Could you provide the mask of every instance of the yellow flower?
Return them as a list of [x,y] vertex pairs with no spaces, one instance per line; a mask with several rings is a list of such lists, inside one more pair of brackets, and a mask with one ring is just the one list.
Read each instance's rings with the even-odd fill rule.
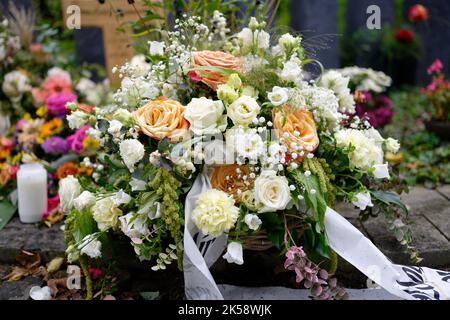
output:
[[100,142],[96,139],[90,137],[86,137],[83,141],[83,146],[85,150],[94,150],[99,149],[100,145]]
[[22,157],[23,152],[21,152],[17,154],[12,158],[12,164],[14,165],[20,162],[20,161]]
[[53,135],[59,131],[60,131],[63,126],[63,122],[60,118],[55,118],[43,124],[41,128],[40,133],[37,139],[36,139],[39,144],[42,144],[45,140],[47,138]]
[[36,115],[43,118],[44,117],[47,115],[48,111],[47,107],[46,106],[42,106],[38,108],[36,112]]

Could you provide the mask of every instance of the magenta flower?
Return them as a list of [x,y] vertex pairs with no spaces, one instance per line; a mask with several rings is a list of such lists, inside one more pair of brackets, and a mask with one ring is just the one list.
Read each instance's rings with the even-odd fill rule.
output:
[[50,114],[56,116],[63,116],[71,111],[65,107],[68,102],[74,102],[77,100],[77,96],[71,93],[62,92],[60,93],[54,94],[47,98],[46,102],[47,108]]
[[69,151],[69,147],[67,142],[65,139],[58,136],[54,136],[49,138],[41,145],[45,153],[53,155],[58,155],[65,154]]
[[442,70],[443,66],[443,65],[440,59],[436,59],[429,67],[427,70],[427,72],[430,76],[431,75],[434,73],[438,73]]
[[83,141],[86,137],[86,133],[87,131],[90,127],[86,125],[85,125],[67,138],[67,142],[70,149],[71,150],[77,154],[81,154],[84,150]]

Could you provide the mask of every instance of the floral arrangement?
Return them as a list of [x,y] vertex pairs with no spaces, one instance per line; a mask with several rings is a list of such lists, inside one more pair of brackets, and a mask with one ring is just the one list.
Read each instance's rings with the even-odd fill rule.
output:
[[[21,163],[39,162],[43,163],[49,173],[49,202],[47,212],[43,212],[43,217],[47,218],[55,213],[59,213],[58,209],[59,199],[57,195],[57,182],[69,175],[83,175],[90,176],[95,170],[80,162],[79,157],[93,156],[99,146],[98,141],[89,136],[89,126],[84,126],[72,132],[76,115],[71,114],[70,105],[77,101],[77,96],[69,73],[57,67],[52,67],[48,72],[47,76],[39,87],[29,89],[34,101],[34,113],[25,113],[12,127],[12,136],[6,135],[1,137],[0,174],[0,189],[4,196],[3,201],[16,202],[16,191],[15,175]],[[87,118],[94,108],[84,104],[77,104],[77,107]],[[58,219],[62,218],[62,215],[55,215]],[[7,84],[6,78],[3,85]]]
[[[184,224],[198,229],[202,234],[213,238],[228,234],[227,250],[222,257],[230,263],[243,264],[243,249],[249,249],[247,239],[262,234],[281,252],[286,252],[286,268],[295,271],[299,282],[312,289],[312,294],[319,299],[338,298],[344,296],[332,277],[336,269],[337,258],[328,243],[324,228],[325,210],[340,201],[351,202],[366,215],[383,212],[396,223],[400,239],[409,249],[410,239],[409,227],[405,218],[407,211],[397,195],[390,191],[396,185],[384,157],[385,151],[396,153],[399,143],[390,137],[386,139],[367,121],[356,115],[356,104],[349,85],[351,78],[331,71],[314,78],[304,72],[304,65],[316,62],[305,57],[301,37],[287,33],[278,37],[268,35],[265,23],[251,17],[248,26],[235,33],[228,29],[226,18],[217,10],[211,18],[204,21],[197,17],[184,17],[175,21],[174,29],[161,33],[161,41],[150,41],[148,55],[138,63],[128,63],[114,69],[122,79],[121,86],[114,95],[114,105],[87,115],[79,104],[66,119],[76,131],[90,125],[89,135],[99,144],[96,161],[90,165],[98,168],[98,174],[87,177],[70,175],[59,181],[59,193],[62,209],[67,215],[65,227],[68,261],[80,261],[87,278],[89,259],[118,259],[114,250],[125,238],[140,261],[150,261],[152,270],[163,270],[174,261],[182,268]],[[191,212],[192,220],[184,221],[184,200],[194,181],[201,175],[205,175],[213,188],[199,195]],[[327,273],[318,266],[327,259],[332,264]],[[88,298],[92,298],[92,283],[87,280]]]
[[347,67],[336,71],[341,73],[345,77],[351,78],[349,85],[354,95],[354,98],[356,102],[356,113],[360,118],[365,119],[375,128],[381,128],[390,123],[394,114],[391,99],[383,93],[390,87],[392,80],[388,75],[380,71],[375,71],[369,68],[351,67]]

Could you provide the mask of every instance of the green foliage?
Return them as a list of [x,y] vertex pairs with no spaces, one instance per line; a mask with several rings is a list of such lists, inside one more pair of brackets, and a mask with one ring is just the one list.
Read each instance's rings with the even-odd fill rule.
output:
[[160,295],[159,291],[153,291],[149,292],[139,292],[140,296],[145,300],[158,300],[160,299]]
[[17,209],[18,208],[9,202],[10,201],[3,200],[1,201],[0,202],[0,230],[2,230],[14,215]]

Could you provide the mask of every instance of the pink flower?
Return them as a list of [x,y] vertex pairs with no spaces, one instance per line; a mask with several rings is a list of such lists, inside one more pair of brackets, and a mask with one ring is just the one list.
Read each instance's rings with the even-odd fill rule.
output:
[[419,22],[423,22],[427,20],[428,20],[429,16],[428,11],[424,6],[420,4],[416,4],[409,9],[408,14],[408,20],[414,23]]
[[440,59],[436,59],[429,67],[427,70],[427,72],[430,76],[431,75],[434,73],[438,73],[442,70],[443,66],[443,65]]
[[69,79],[61,75],[55,74],[55,75],[47,77],[43,84],[41,89],[35,88],[31,91],[34,99],[37,103],[41,104],[45,103],[47,99],[51,96],[55,94],[64,93],[70,94],[73,92],[72,88],[72,84]]
[[55,195],[57,196],[48,199],[47,211],[43,213],[43,218],[44,220],[48,218],[52,213],[53,215],[53,211],[59,207],[60,200],[59,195]]
[[46,99],[46,103],[49,113],[55,116],[63,116],[68,113],[70,112],[70,110],[66,108],[66,103],[71,102],[75,102],[77,98],[77,96],[71,93],[61,92],[62,93],[57,93],[52,95]]
[[90,275],[93,280],[95,280],[103,276],[103,271],[101,269],[93,267],[91,267],[87,270],[89,270]]
[[67,138],[67,142],[69,146],[70,150],[71,150],[77,154],[81,154],[84,150],[83,141],[86,137],[86,133],[87,131],[90,127],[86,125],[79,129],[73,134],[68,137]]
[[189,71],[188,76],[189,74],[190,79],[195,82],[199,82],[203,79],[194,71]]

